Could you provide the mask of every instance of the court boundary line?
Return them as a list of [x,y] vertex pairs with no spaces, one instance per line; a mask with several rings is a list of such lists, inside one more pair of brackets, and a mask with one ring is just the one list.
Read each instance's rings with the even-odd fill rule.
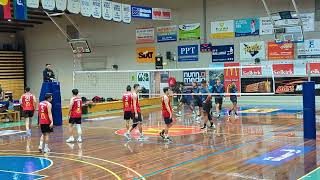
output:
[[318,167],[306,174],[299,178],[298,179],[298,180],[302,180],[302,178],[304,178],[308,176],[314,172],[320,169],[320,166]]
[[37,176],[41,176],[41,177],[34,179],[37,180],[47,178],[50,176],[44,175],[40,175],[32,173],[26,173],[13,171],[1,170],[0,171],[1,172],[5,172],[17,174],[32,175]]

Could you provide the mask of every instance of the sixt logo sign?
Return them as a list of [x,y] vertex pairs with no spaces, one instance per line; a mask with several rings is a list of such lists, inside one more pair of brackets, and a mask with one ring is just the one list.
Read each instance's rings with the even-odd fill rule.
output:
[[206,79],[206,71],[183,71],[183,82],[188,85],[189,85],[193,82],[196,82],[201,83],[201,81]]
[[153,58],[153,52],[150,52],[147,51],[143,52],[139,52],[139,58]]
[[192,61],[198,61],[199,50],[199,46],[197,45],[186,45],[184,46],[178,46],[178,60],[179,62]]
[[131,14],[132,18],[137,18],[148,19],[152,19],[152,8],[148,7],[134,6],[132,6],[131,9]]

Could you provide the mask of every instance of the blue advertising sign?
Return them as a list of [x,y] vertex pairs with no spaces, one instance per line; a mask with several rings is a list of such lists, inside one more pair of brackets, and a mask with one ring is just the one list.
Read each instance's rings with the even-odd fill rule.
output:
[[245,19],[239,19],[235,20],[235,35],[236,37],[247,36],[252,36],[259,35],[260,23],[260,22],[258,18],[247,18]]
[[234,61],[234,45],[224,45],[222,46],[212,46],[212,62],[221,62],[230,61]]
[[183,62],[194,61],[198,61],[199,51],[199,46],[197,45],[186,45],[184,46],[178,46],[178,62]]
[[313,150],[314,148],[310,146],[285,146],[283,147],[270,152],[264,154],[255,158],[246,161],[246,163],[263,165],[267,165],[278,166],[291,160],[295,158],[305,154]]
[[152,19],[152,8],[148,7],[136,6],[131,6],[131,14],[132,18],[137,18],[148,19]]
[[172,26],[158,27],[157,28],[157,42],[168,42],[177,41],[177,26],[175,25]]

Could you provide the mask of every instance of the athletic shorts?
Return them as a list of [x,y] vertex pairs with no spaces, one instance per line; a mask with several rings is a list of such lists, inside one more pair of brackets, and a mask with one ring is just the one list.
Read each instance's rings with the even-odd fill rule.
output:
[[124,114],[124,120],[128,120],[133,119],[132,116],[132,112],[130,111],[125,111]]
[[53,128],[52,127],[51,129],[49,124],[42,124],[40,125],[41,131],[44,135],[44,133],[49,133],[53,132]]
[[138,117],[136,119],[135,114],[136,113],[132,113],[133,120],[133,124],[138,124],[139,122],[142,123],[142,117],[141,113],[138,113]]
[[70,117],[69,122],[69,124],[81,124],[81,117],[79,118],[74,118]]
[[28,110],[24,111],[23,110],[23,114],[25,118],[30,118],[34,116],[34,111]]
[[212,102],[210,101],[206,103],[205,101],[203,104],[203,111],[209,114],[210,114],[212,106]]
[[166,125],[168,125],[172,123],[173,122],[172,118],[164,118],[164,121]]
[[233,103],[237,103],[237,97],[231,96],[230,97],[230,101]]
[[194,100],[194,106],[202,107],[203,105],[204,104],[200,101],[202,100]]
[[215,104],[220,104],[221,106],[223,102],[223,98],[222,97],[219,97],[215,98]]

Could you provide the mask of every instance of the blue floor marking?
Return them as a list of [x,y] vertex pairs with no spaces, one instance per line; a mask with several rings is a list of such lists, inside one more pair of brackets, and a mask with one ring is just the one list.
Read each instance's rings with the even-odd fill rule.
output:
[[[142,178],[143,177],[145,178],[156,175],[157,174],[162,173],[168,170],[182,166],[197,161],[203,160],[209,157],[210,157],[224,153],[228,151],[234,150],[245,146],[251,144],[258,142],[266,138],[272,137],[273,135],[272,136],[271,134],[264,137],[260,137],[255,140],[237,145],[227,148],[205,155],[195,158],[189,160],[173,165],[166,168],[161,169],[148,174],[142,175],[142,177],[138,178],[133,178],[133,180],[138,180]],[[287,132],[295,129],[299,127],[301,127],[301,125],[296,125],[298,126],[291,127],[286,130],[285,130],[282,132],[281,133]]]

